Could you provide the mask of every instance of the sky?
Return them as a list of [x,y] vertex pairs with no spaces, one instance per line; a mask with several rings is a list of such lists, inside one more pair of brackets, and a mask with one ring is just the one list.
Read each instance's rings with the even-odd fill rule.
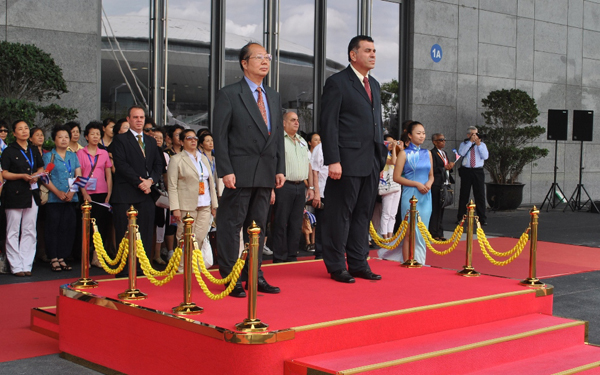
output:
[[[372,74],[382,83],[397,77],[399,46],[398,42],[399,22],[399,5],[379,0],[374,0],[372,12],[372,33],[377,51],[377,62]],[[328,0],[327,25],[327,58],[345,64],[347,63],[347,44],[352,36],[357,35],[357,23],[356,18],[357,10],[356,1],[348,0]],[[309,49],[313,50],[314,0],[281,0],[280,32],[281,38]],[[261,42],[263,29],[263,0],[226,0],[226,32],[243,36]],[[168,0],[168,17],[184,19],[210,24],[210,2],[206,0]],[[149,0],[103,0],[103,8],[108,16],[125,15],[134,15],[147,16],[149,12]]]

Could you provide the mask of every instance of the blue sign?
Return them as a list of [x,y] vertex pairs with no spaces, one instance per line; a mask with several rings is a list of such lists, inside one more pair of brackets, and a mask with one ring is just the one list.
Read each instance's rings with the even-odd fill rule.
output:
[[434,62],[437,63],[442,60],[443,54],[442,49],[440,45],[436,44],[434,44],[431,49],[431,57]]

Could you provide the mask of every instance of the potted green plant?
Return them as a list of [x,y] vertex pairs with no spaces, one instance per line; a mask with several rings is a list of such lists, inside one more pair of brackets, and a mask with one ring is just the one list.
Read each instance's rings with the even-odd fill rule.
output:
[[487,184],[487,197],[488,203],[493,210],[507,210],[516,209],[521,204],[524,184],[519,182],[518,178],[526,165],[548,155],[547,149],[532,145],[532,142],[545,132],[545,128],[535,124],[540,113],[534,99],[523,90],[515,89],[503,89],[490,92],[486,98],[482,99],[484,109],[483,116],[486,124],[478,127],[478,131],[485,136],[484,142],[486,143],[489,153],[489,158],[485,162],[484,167],[489,172],[492,182]]

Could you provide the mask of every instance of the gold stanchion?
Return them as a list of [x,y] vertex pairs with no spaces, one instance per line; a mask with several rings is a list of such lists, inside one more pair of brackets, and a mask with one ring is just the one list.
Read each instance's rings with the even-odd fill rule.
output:
[[195,220],[187,213],[183,220],[184,226],[184,300],[180,305],[172,309],[173,314],[188,315],[199,314],[203,312],[203,308],[198,306],[193,302],[191,302],[192,262],[192,258],[194,250],[193,239],[193,233],[192,228]]
[[132,205],[127,212],[128,219],[129,239],[129,257],[128,261],[129,279],[129,289],[118,295],[118,299],[129,300],[139,300],[147,298],[147,294],[143,293],[136,287],[137,279],[137,238],[137,218],[138,212]]
[[475,270],[472,265],[472,254],[473,234],[475,214],[475,208],[476,206],[471,199],[471,201],[467,206],[468,212],[467,239],[466,264],[461,271],[458,271],[458,275],[459,274],[466,277],[477,277],[481,274]]
[[262,332],[267,330],[268,324],[261,322],[256,316],[256,302],[257,294],[258,272],[258,258],[259,240],[261,229],[254,221],[248,229],[248,233],[250,236],[250,247],[251,253],[249,261],[248,274],[248,318],[242,322],[235,325],[237,329],[244,332]]
[[533,288],[543,288],[547,286],[536,277],[537,249],[537,235],[538,223],[539,211],[535,205],[530,211],[531,219],[530,252],[529,277],[526,279],[520,282],[520,284]]
[[410,203],[410,224],[408,242],[409,240],[409,259],[404,262],[401,266],[408,268],[419,268],[423,266],[414,259],[416,232],[416,215],[417,211],[416,206],[418,201],[414,195],[409,201]]
[[81,267],[81,278],[71,284],[72,287],[77,288],[97,288],[99,283],[89,278],[89,255],[90,233],[91,211],[92,205],[86,200],[81,207],[82,211],[82,244]]

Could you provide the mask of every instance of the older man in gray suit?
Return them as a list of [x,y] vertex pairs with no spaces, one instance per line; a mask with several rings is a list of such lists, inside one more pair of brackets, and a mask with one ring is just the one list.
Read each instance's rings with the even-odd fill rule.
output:
[[[263,47],[256,43],[249,43],[240,49],[239,58],[240,65],[245,77],[240,81],[222,88],[217,94],[214,111],[214,136],[218,175],[222,178],[225,186],[221,199],[217,219],[217,243],[220,274],[224,277],[230,273],[238,257],[240,238],[240,228],[247,228],[254,220],[261,228],[259,256],[259,267],[262,260],[262,250],[269,206],[273,194],[273,188],[281,188],[285,181],[285,156],[280,98],[277,92],[262,85],[263,78],[269,73],[271,57]],[[268,284],[259,268],[258,283],[258,291],[265,293],[280,293],[280,288]],[[246,297],[245,293],[240,281],[247,281],[247,264],[240,279],[230,295],[234,297]]]

